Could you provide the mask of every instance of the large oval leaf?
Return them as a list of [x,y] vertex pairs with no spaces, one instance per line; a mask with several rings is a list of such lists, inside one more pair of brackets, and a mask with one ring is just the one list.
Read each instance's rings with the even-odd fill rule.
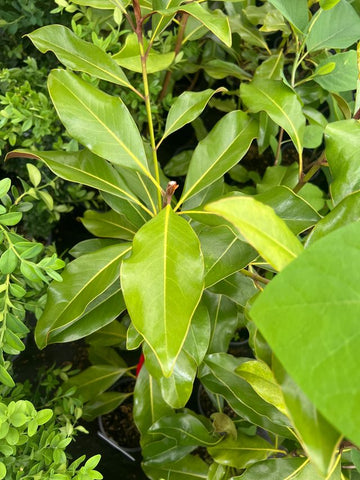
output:
[[[63,283],[52,284],[49,288],[47,302],[44,311],[37,324],[35,331],[35,338],[39,348],[45,347],[49,342],[50,336],[63,333],[65,329],[71,327],[84,313],[87,307],[111,285],[115,282],[119,275],[120,263],[123,257],[132,247],[128,244],[115,244],[92,253],[83,255],[72,262],[66,267],[62,275]],[[77,331],[78,339],[83,336],[81,331]],[[88,325],[86,333],[88,334]]]
[[357,352],[360,347],[358,322],[359,318],[360,298],[358,287],[360,283],[360,251],[359,247],[360,223],[354,223],[333,232],[312,245],[269,284],[255,302],[251,312],[251,316],[285,368],[319,410],[337,429],[356,443],[360,445],[360,416],[358,406],[360,399],[360,372]]
[[275,269],[280,270],[297,257],[302,252],[303,248],[300,242],[297,238],[286,225],[284,221],[276,215],[273,209],[257,201],[253,197],[240,196],[236,197],[229,197],[207,205],[204,209],[222,216],[233,224],[247,240]]
[[169,205],[159,213],[159,215],[143,226],[134,237],[133,250],[131,257],[122,263],[121,279],[125,300],[130,316],[135,327],[141,334],[154,352],[165,376],[170,376],[177,358],[185,340],[189,328],[190,322],[201,296],[203,288],[203,261],[200,251],[199,241],[192,229],[186,221],[174,213]]
[[195,150],[191,160],[182,196],[179,203],[180,204],[213,183],[221,177],[236,164],[240,161],[247,151],[252,141],[257,136],[257,125],[255,121],[251,119],[242,111],[232,111],[220,120],[208,135],[200,142]]
[[148,465],[144,464],[143,467],[145,474],[152,480],[158,480],[161,478],[165,478],[168,480],[207,480],[209,465],[199,458],[201,457],[189,455],[178,461],[170,464],[154,465]]
[[288,133],[294,144],[296,149],[300,153],[303,147],[303,139],[305,128],[305,117],[303,113],[301,104],[295,92],[281,81],[265,79],[260,78],[250,84],[241,83],[240,94],[243,101],[251,112],[265,111],[270,116],[272,120],[283,128]]
[[136,170],[150,177],[144,146],[140,134],[134,121],[126,107],[120,99],[104,93],[70,72],[62,70],[53,70],[50,74],[48,80],[49,92],[60,119],[70,134],[72,136],[94,153],[116,164]]
[[51,50],[64,65],[74,70],[85,72],[91,75],[104,80],[134,89],[121,69],[113,59],[99,47],[81,39],[68,28],[62,25],[48,25],[32,32],[28,36],[37,48],[43,53]]
[[269,2],[277,8],[287,20],[299,30],[303,32],[305,31],[308,23],[308,15],[309,17],[307,2],[306,0],[298,0],[294,2],[287,0],[269,0]]
[[354,8],[346,0],[342,0],[335,6],[328,10],[320,10],[314,18],[306,40],[308,51],[313,51],[328,48],[346,48],[350,46],[354,43],[359,40],[360,20],[359,16]]
[[326,148],[326,157],[328,161],[332,175],[333,180],[330,186],[331,195],[335,205],[337,204],[345,197],[356,190],[360,190],[360,160],[358,153],[360,146],[360,125],[358,121],[354,120],[345,120],[331,123],[325,128]]

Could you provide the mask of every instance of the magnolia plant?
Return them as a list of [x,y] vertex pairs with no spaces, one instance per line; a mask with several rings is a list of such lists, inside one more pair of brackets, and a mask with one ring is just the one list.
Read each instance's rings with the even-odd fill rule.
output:
[[[125,396],[108,389],[128,370],[120,356],[109,347],[126,344],[128,350],[141,348],[146,361],[137,378],[134,397],[134,417],[141,434],[144,470],[149,478],[268,479],[355,479],[359,456],[353,445],[360,445],[358,330],[360,263],[358,210],[360,204],[358,147],[360,143],[359,96],[352,98],[358,75],[356,50],[351,48],[360,37],[359,3],[342,0],[267,0],[260,7],[252,0],[229,3],[219,10],[200,2],[152,2],[133,0],[132,6],[118,0],[77,1],[72,3],[110,10],[125,29],[117,53],[111,55],[60,25],[45,26],[28,35],[40,52],[52,51],[67,69],[55,69],[49,73],[48,88],[54,106],[69,135],[84,147],[78,152],[16,150],[8,156],[39,159],[59,177],[97,189],[110,209],[104,213],[86,211],[81,223],[96,237],[76,245],[71,252],[76,258],[63,270],[62,282],[50,285],[45,310],[37,324],[35,335],[38,347],[87,337],[94,349],[95,364],[72,379],[87,405],[87,417],[114,409]],[[206,75],[235,76],[241,87],[233,91],[223,87],[184,91],[172,103],[160,138],[155,134],[152,107],[159,100],[150,98],[149,77],[163,71],[168,86],[186,42],[209,38],[230,57],[204,68]],[[166,139],[184,127],[196,123],[209,104],[221,105],[217,123],[200,140],[180,172],[186,178],[166,178],[158,159]],[[221,410],[210,420],[186,408],[197,376]],[[254,358],[237,358],[227,353],[229,342],[238,327],[247,325]],[[273,163],[262,176],[238,165],[251,147],[259,153],[270,151]],[[120,96],[130,90],[144,104],[147,114],[146,130],[140,130]],[[119,96],[109,95],[89,81],[90,76],[117,85]],[[290,165],[281,164],[284,144],[292,145],[296,157]],[[170,30],[174,35],[173,51],[163,53],[160,40]],[[263,61],[250,63],[251,73],[235,61],[255,55]],[[142,75],[142,82],[133,86],[124,70]],[[323,189],[309,182],[316,172],[321,172]],[[191,453],[199,447],[207,447],[207,461]],[[232,419],[222,411],[225,400],[236,416]],[[169,158],[167,174],[180,162]],[[275,31],[279,42],[271,42]]]

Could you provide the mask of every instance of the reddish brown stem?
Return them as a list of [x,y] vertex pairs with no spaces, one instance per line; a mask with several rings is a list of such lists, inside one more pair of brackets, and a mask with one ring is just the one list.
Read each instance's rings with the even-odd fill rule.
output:
[[[174,51],[175,55],[175,59],[179,52],[180,52],[183,39],[186,25],[189,15],[188,13],[183,13],[181,18],[179,30]],[[163,87],[160,93],[158,99],[160,103],[166,95],[171,78],[172,74],[172,70],[168,70],[166,73],[163,85]]]

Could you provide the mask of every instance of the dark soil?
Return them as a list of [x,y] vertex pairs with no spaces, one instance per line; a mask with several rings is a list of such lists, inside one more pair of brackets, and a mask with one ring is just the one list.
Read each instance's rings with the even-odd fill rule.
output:
[[[218,411],[212,402],[205,389],[201,384],[198,392],[198,400],[200,413],[204,415],[209,418],[214,413],[218,412]],[[239,417],[225,401],[223,413],[227,415],[233,419]]]
[[[135,449],[140,448],[140,435],[133,419],[133,397],[131,396],[123,402],[124,403],[108,414],[102,416],[102,424],[107,435],[119,445],[125,448]],[[128,393],[133,392],[135,385],[135,380],[131,379],[124,379],[124,381],[118,383],[114,390]]]

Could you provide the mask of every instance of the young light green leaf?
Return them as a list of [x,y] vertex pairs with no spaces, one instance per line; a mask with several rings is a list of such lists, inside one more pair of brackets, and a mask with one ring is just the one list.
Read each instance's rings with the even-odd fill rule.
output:
[[16,254],[13,249],[9,248],[3,252],[0,258],[0,269],[1,273],[6,275],[11,273],[16,269],[19,259],[18,261],[18,257]]
[[327,10],[332,8],[339,3],[340,0],[320,0],[320,6],[323,10]]
[[62,25],[47,25],[28,34],[29,38],[42,53],[52,51],[63,64],[73,70],[77,70],[107,81],[134,89],[121,69],[113,59],[99,47],[81,39],[68,28]]
[[48,86],[50,95],[61,120],[70,134],[91,151],[115,164],[130,168],[150,176],[144,146],[138,129],[128,110],[120,98],[111,96],[99,90],[70,72],[62,70],[53,70],[48,77]]
[[0,382],[9,387],[12,388],[16,385],[15,384],[12,378],[8,372],[3,365],[0,365]]
[[243,101],[251,112],[257,112],[264,111],[270,116],[272,120],[283,128],[288,133],[294,144],[296,149],[300,153],[303,147],[303,138],[306,120],[302,110],[301,103],[295,92],[290,88],[280,81],[264,79],[260,78],[250,84],[241,83],[240,94]]
[[323,49],[338,48],[347,48],[359,40],[360,19],[358,14],[355,9],[351,6],[349,2],[342,0],[330,9],[324,10],[320,10],[314,16],[309,29],[309,33],[306,38],[306,43],[308,51],[315,51]]
[[166,10],[160,10],[159,13],[165,16],[172,16],[179,11],[187,13],[198,20],[227,46],[230,47],[232,42],[231,31],[228,18],[219,10],[209,10],[197,3],[192,3],[190,4],[185,4],[175,8]]
[[308,24],[309,15],[307,3],[307,0],[297,0],[294,2],[287,0],[269,0],[270,3],[276,7],[289,22],[297,28],[300,32],[305,32],[306,28]]
[[[70,263],[65,269],[62,276],[63,282],[52,285],[49,289],[47,301],[44,311],[37,324],[35,332],[36,341],[39,348],[44,348],[49,341],[49,337],[59,334],[74,324],[84,313],[87,307],[107,289],[118,278],[120,265],[123,257],[131,248],[129,244],[116,244],[82,256]],[[76,329],[78,338],[82,336],[82,329],[79,324],[79,329]]]
[[201,256],[199,242],[193,230],[185,220],[175,214],[169,205],[153,219],[142,227],[136,234],[134,238],[132,256],[123,262],[121,270],[121,281],[125,300],[130,316],[135,327],[141,334],[154,352],[165,376],[170,376],[177,358],[185,340],[190,324],[191,319],[202,294],[203,286],[203,261]]
[[[251,310],[251,316],[279,360],[300,387],[328,421],[353,442],[360,443],[360,416],[355,406],[360,395],[360,374],[355,353],[360,347],[358,331],[358,314],[360,306],[359,292],[355,287],[360,281],[358,238],[360,234],[360,223],[356,222],[334,231],[310,246],[285,270],[275,277],[256,300]],[[339,362],[347,367],[338,374]],[[341,262],[339,262],[339,251],[341,251]],[[303,352],[299,360],[299,349]],[[341,403],[342,409],[336,408]]]
[[[112,57],[115,62],[122,67],[135,72],[141,73],[142,71],[141,57],[137,35],[134,33],[132,34],[128,34],[126,38],[125,43],[121,50]],[[168,68],[175,59],[175,52],[163,53],[159,53],[151,49],[147,57],[146,68],[148,74],[168,69]],[[144,48],[147,49],[147,42],[144,42]]]
[[0,181],[0,199],[5,195],[7,194],[11,187],[11,181],[9,178],[5,178],[1,180]]
[[10,226],[14,226],[18,223],[19,223],[22,217],[22,213],[20,212],[8,212],[10,213],[5,213],[0,215],[0,224],[3,225]]
[[263,258],[273,266],[276,270],[280,270],[293,260],[302,252],[303,248],[300,242],[297,238],[286,225],[284,221],[276,215],[273,209],[257,201],[253,197],[239,196],[237,197],[229,197],[207,205],[205,210],[221,216],[232,223],[246,239],[260,254]]
[[236,164],[240,161],[247,151],[252,141],[257,136],[257,126],[256,122],[241,111],[233,111],[223,117],[206,137],[198,145],[193,154],[186,179],[183,193],[179,203],[180,204],[213,183],[221,177]]
[[200,115],[213,95],[216,93],[226,91],[223,87],[216,90],[208,89],[201,92],[184,92],[175,100],[170,109],[166,120],[165,131],[159,143],[159,144],[168,136],[194,120]]
[[34,187],[36,187],[40,184],[41,180],[41,173],[38,168],[35,165],[28,163],[27,162],[26,166],[29,176],[30,180]]

